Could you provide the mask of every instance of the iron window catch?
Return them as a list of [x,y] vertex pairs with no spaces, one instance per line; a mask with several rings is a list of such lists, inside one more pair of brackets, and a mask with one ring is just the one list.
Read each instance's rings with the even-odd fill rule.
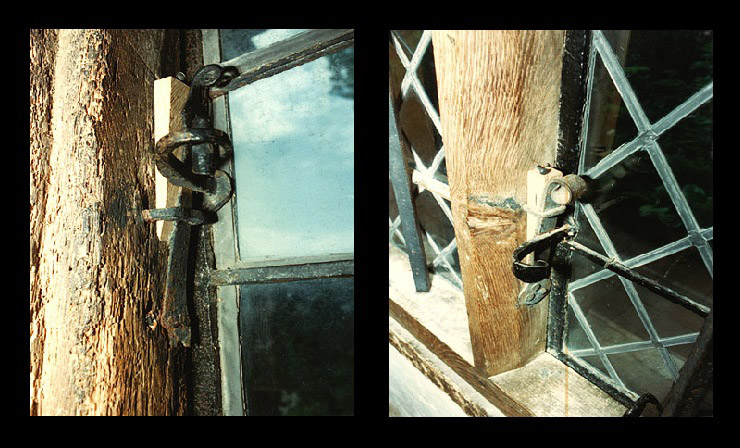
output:
[[[210,87],[222,87],[239,74],[235,67],[222,67],[218,65],[207,65],[196,72],[193,78],[189,95],[182,112],[184,130],[171,132],[156,142],[154,160],[158,170],[171,184],[202,194],[202,210],[192,209],[192,196],[181,190],[175,207],[143,210],[142,215],[145,221],[150,222],[161,220],[175,221],[168,239],[169,251],[167,265],[165,292],[158,315],[152,311],[146,315],[146,324],[153,329],[160,323],[167,332],[171,347],[181,344],[185,347],[191,347],[191,330],[187,299],[188,261],[191,226],[215,222],[215,212],[230,200],[233,191],[232,180],[228,174],[215,168],[224,160],[231,156],[232,146],[227,133],[212,128],[209,95]],[[184,147],[179,159],[175,154],[175,150]]]
[[[231,177],[223,171],[216,169],[218,164],[231,156],[233,149],[229,136],[224,132],[213,128],[210,110],[209,89],[213,87],[222,87],[239,74],[235,67],[223,67],[215,64],[205,66],[198,70],[193,77],[189,95],[182,112],[184,130],[171,132],[156,143],[154,160],[158,170],[171,184],[203,194],[202,209],[207,212],[216,212],[230,199],[233,190]],[[189,213],[166,213],[163,208],[159,210],[145,210],[144,218],[148,220],[180,220],[180,217],[189,216],[184,220],[196,225],[204,222],[195,222]],[[182,146],[186,149],[181,159],[175,155],[174,151]]]
[[[679,305],[704,318],[710,314],[710,308],[695,301],[636,272],[614,258],[607,257],[573,240],[576,229],[567,224],[554,230],[542,231],[549,224],[544,220],[539,223],[538,235],[517,247],[513,253],[513,272],[516,278],[528,284],[519,295],[519,305],[534,306],[545,298],[549,290],[549,281],[551,270],[549,263],[543,260],[536,260],[534,255],[557,245],[566,250],[577,253],[603,268],[607,269],[643,287],[667,300]],[[551,179],[546,183],[544,201],[537,215],[549,219],[556,214],[548,210],[559,210],[558,206],[563,206],[571,204],[586,193],[586,182],[575,174]],[[526,263],[525,258],[531,254],[532,262]],[[526,207],[530,213],[532,206]]]
[[587,183],[581,178],[572,174],[563,176],[562,171],[548,165],[538,166],[527,173],[527,204],[523,207],[527,213],[527,235],[528,241],[515,250],[513,264],[514,275],[527,284],[519,294],[517,306],[525,305],[531,307],[542,301],[550,293],[550,266],[546,261],[535,259],[539,253],[561,241],[571,229],[567,227],[562,227],[556,231],[554,229],[559,215],[563,214],[574,201],[585,193]]

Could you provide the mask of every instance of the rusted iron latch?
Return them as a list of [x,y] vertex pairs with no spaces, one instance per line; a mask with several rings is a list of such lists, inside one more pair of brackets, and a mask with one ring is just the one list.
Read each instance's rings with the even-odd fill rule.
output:
[[[190,346],[191,339],[190,320],[187,308],[187,273],[190,233],[190,226],[215,222],[215,212],[231,199],[233,188],[230,176],[216,167],[232,154],[232,146],[227,133],[212,128],[208,90],[212,87],[221,87],[239,74],[236,68],[208,65],[198,70],[193,77],[190,93],[182,112],[184,130],[171,132],[156,142],[154,159],[158,170],[171,184],[202,194],[202,210],[192,210],[192,200],[189,194],[180,193],[175,207],[145,210],[141,213],[145,221],[154,222],[159,220],[174,221],[173,229],[168,238],[169,252],[165,293],[158,320],[167,331],[172,346],[182,343],[186,347]],[[178,158],[174,151],[184,146],[183,154]],[[148,315],[150,328],[157,326],[152,317]]]
[[548,165],[538,167],[528,172],[527,204],[523,207],[527,212],[527,242],[521,245],[514,253],[514,276],[528,284],[520,292],[517,305],[533,306],[540,302],[550,293],[550,266],[545,260],[536,260],[537,254],[557,243],[564,238],[569,228],[562,227],[559,231],[554,231],[558,216],[564,213],[567,207],[585,192],[585,181],[576,175],[563,176],[562,172]]
[[[567,224],[555,230],[545,229],[544,221],[540,226],[538,235],[517,247],[513,253],[513,272],[516,278],[530,284],[520,293],[519,305],[533,306],[541,301],[548,294],[545,288],[549,288],[550,266],[545,260],[536,260],[532,263],[525,263],[525,256],[541,252],[556,245],[585,257],[594,263],[644,287],[654,293],[702,317],[709,316],[710,308],[670,289],[649,278],[643,276],[616,260],[605,256],[573,240],[576,230]],[[586,182],[575,174],[549,180],[545,188],[545,196],[546,204],[540,209],[540,215],[550,217],[548,210],[571,204],[586,192]]]
[[[239,74],[235,67],[222,67],[218,65],[207,65],[196,72],[192,80],[190,94],[182,112],[184,130],[169,133],[155,144],[155,163],[160,173],[167,178],[170,183],[203,194],[203,209],[214,212],[221,208],[231,197],[232,187],[231,179],[225,172],[216,169],[218,162],[227,159],[232,154],[232,146],[228,135],[224,132],[213,128],[211,121],[208,92],[209,88],[223,86]],[[174,155],[173,151],[182,146],[186,147],[185,161],[190,160],[190,169],[184,162]]]

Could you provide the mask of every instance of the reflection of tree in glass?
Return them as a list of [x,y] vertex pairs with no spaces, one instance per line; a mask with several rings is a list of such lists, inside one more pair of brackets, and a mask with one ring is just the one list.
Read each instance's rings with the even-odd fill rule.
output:
[[347,99],[354,100],[354,47],[350,47],[343,50],[328,55],[329,67],[332,73],[330,79],[333,83],[330,93],[334,94]]
[[250,415],[353,415],[354,377],[354,292],[352,279],[321,279],[315,280],[263,285],[253,285],[243,290],[242,317],[242,329],[245,359],[247,395]]
[[[676,31],[666,30],[646,31],[632,31],[628,50],[625,71],[641,105],[653,124],[713,80],[713,31]],[[693,212],[700,224],[705,227],[711,226],[713,209],[712,126],[712,107],[711,102],[702,106],[663,134],[658,141]],[[626,175],[616,183],[612,196],[631,196],[637,213],[624,212],[619,215],[626,219],[630,216],[640,217],[655,222],[657,232],[662,228],[683,229],[683,225],[663,185],[645,184],[652,178],[637,170],[631,171],[627,170]],[[625,107],[621,107],[616,129],[617,140],[628,141],[633,138],[634,127]]]

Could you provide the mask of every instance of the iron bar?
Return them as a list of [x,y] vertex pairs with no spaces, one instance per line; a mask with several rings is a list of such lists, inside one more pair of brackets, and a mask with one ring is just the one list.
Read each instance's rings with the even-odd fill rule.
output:
[[[624,261],[623,264],[628,267],[633,269],[653,262],[686,249],[692,247],[689,237],[685,237],[649,252]],[[571,282],[569,286],[569,290],[574,291],[585,287],[603,279],[611,277],[615,273],[605,269],[588,276]],[[713,228],[701,230],[701,234],[704,239],[711,240],[713,237]]]
[[354,44],[354,29],[329,30],[314,30],[302,33],[271,45],[265,48],[244,54],[230,60],[221,62],[221,66],[235,66],[239,71],[239,75],[230,81],[227,85],[214,88],[209,91],[212,98],[220,96],[261,79],[269,77],[289,69],[306,63],[328,54],[344,49]]
[[412,186],[402,149],[402,142],[399,130],[399,125],[392,97],[392,89],[389,89],[389,175],[392,185],[399,214],[407,252],[412,270],[416,290],[422,292],[429,291],[430,285],[426,264],[426,255],[420,228],[412,196]]
[[707,317],[710,312],[709,308],[692,300],[687,297],[672,290],[654,281],[635,272],[623,264],[613,259],[596,252],[581,244],[574,241],[564,241],[560,244],[564,245],[569,249],[585,257],[604,268],[608,269],[625,278],[638,284],[668,300],[681,306],[703,317]]
[[[678,372],[674,360],[663,346],[661,345],[659,336],[644,305],[641,300],[635,287],[628,279],[620,277],[620,280],[642,324],[671,374],[676,379]],[[609,237],[599,218],[590,204],[581,204],[583,205],[579,208],[583,210],[588,221],[607,255],[615,261],[621,262],[613,243]]]
[[354,275],[354,261],[339,261],[335,262],[316,263],[288,266],[272,266],[248,268],[233,268],[222,270],[212,270],[210,276],[210,284],[216,286],[243,284],[255,284],[296,281],[323,278],[350,277]]
[[679,377],[668,396],[666,403],[666,409],[662,416],[696,416],[700,413],[705,396],[712,393],[713,371],[713,311],[705,320],[695,346],[681,370]]

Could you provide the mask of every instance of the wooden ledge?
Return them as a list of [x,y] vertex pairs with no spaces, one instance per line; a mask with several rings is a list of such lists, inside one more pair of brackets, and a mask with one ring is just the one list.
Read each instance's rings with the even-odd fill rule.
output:
[[[403,251],[389,243],[389,297],[417,320],[435,336],[469,364],[473,365],[473,354],[463,293],[453,285],[445,279],[438,276],[431,276],[431,287],[429,291],[424,293],[417,293],[415,287],[408,257]],[[430,341],[421,341],[425,343]]]
[[548,353],[542,353],[523,367],[490,377],[474,367],[462,293],[441,278],[434,279],[429,293],[416,293],[408,260],[400,250],[389,247],[389,340],[391,345],[412,362],[412,364],[460,406],[468,416],[622,416],[626,408]]
[[621,417],[626,411],[626,407],[548,353],[543,353],[523,367],[493,376],[489,379],[495,383],[510,396],[528,408],[537,416],[568,417]]

